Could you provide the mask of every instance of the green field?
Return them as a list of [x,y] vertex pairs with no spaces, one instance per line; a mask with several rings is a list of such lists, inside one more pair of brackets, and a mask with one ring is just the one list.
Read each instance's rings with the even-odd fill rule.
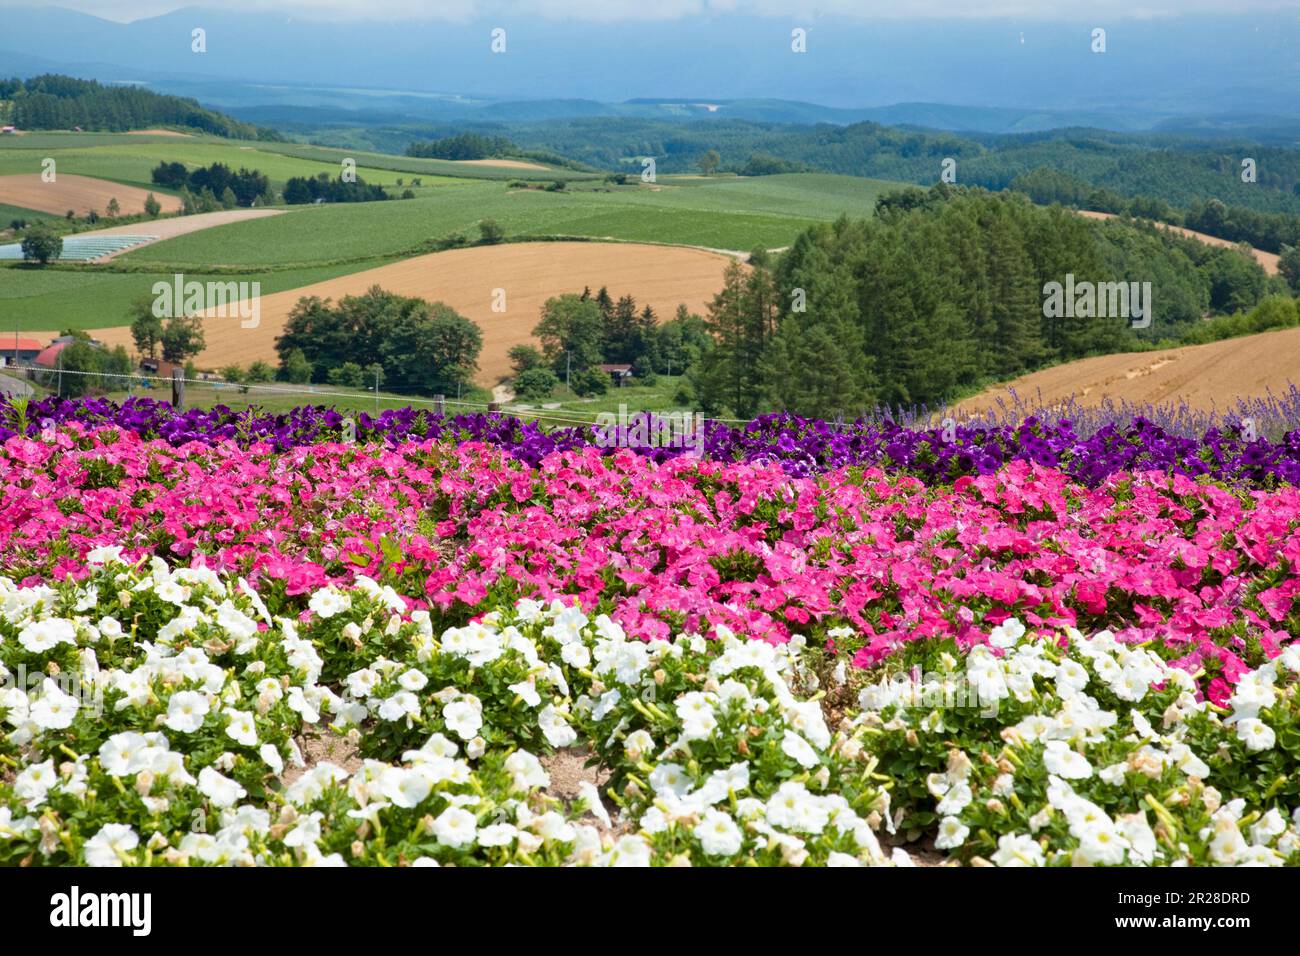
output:
[[774,248],[787,245],[813,221],[872,214],[877,196],[898,184],[823,174],[798,174],[750,179],[724,179],[688,186],[665,183],[657,191],[637,186],[598,190],[577,188],[561,192],[509,188],[499,183],[475,183],[441,190],[436,196],[401,202],[322,206],[298,210],[291,215],[252,221],[188,235],[126,254],[123,262],[170,268],[216,263],[245,266],[331,262],[370,255],[387,256],[410,251],[422,243],[458,233],[473,237],[479,220],[495,218],[511,237],[569,236],[692,245],[747,251],[759,246]]
[[[205,137],[194,138],[107,136],[91,138],[93,134],[70,134],[74,142],[57,149],[53,143],[47,149],[10,148],[10,144],[38,137],[22,137],[0,142],[0,175],[39,172],[44,156],[54,157],[60,172],[99,178],[152,189],[151,172],[161,161],[182,162],[192,169],[220,162],[234,169],[245,167],[259,170],[269,178],[273,188],[280,189],[288,179],[297,176],[338,175],[344,153],[340,152],[338,161],[325,162],[267,150],[264,146],[281,144],[256,144]],[[398,178],[409,184],[410,174],[391,169],[367,166],[359,153],[356,158],[358,176],[368,182],[395,188]],[[449,170],[436,182],[414,188],[417,194],[448,183],[471,182],[480,177],[463,176],[464,167],[443,163]],[[94,142],[111,138],[113,143]]]
[[[361,177],[390,186],[414,173],[425,177],[415,199],[291,208],[285,215],[221,226],[147,246],[100,266],[63,266],[42,270],[0,265],[0,331],[103,327],[124,324],[131,302],[148,293],[154,282],[180,271],[198,280],[218,272],[229,278],[260,282],[267,294],[378,266],[433,247],[456,233],[475,240],[480,221],[495,218],[510,239],[567,237],[689,245],[739,251],[786,246],[813,222],[871,214],[879,195],[902,184],[828,174],[794,174],[754,178],[663,177],[657,185],[612,186],[599,179],[550,176],[569,180],[564,191],[509,187],[502,172],[441,161],[355,153]],[[61,171],[149,187],[150,170],[164,159],[195,166],[217,162],[255,167],[275,181],[337,169],[343,151],[294,144],[250,143],[205,137],[179,138],[84,134],[38,134],[0,141],[0,174],[27,171],[36,155],[54,155]],[[465,176],[439,176],[445,170],[467,171]]]
[[11,221],[15,219],[22,219],[32,221],[59,218],[53,214],[0,203],[0,229],[7,229]]
[[[171,280],[170,272],[119,272],[100,267],[65,267],[41,270],[14,265],[0,266],[0,339],[5,332],[38,330],[91,329],[128,324],[131,303],[144,296],[151,296],[152,285],[159,280]],[[261,281],[264,295],[334,278],[356,270],[350,265],[337,265],[330,267],[313,267],[273,272],[252,272],[238,277],[238,281]],[[195,272],[186,276],[202,282],[214,274]]]

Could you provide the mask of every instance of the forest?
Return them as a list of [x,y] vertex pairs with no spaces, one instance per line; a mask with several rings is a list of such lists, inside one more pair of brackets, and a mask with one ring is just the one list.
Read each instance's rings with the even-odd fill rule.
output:
[[214,135],[237,139],[278,141],[283,138],[275,131],[240,122],[217,112],[203,108],[195,100],[156,93],[137,86],[106,86],[94,81],[47,73],[27,80],[16,79],[0,80],[0,119],[25,130],[69,130],[78,127],[86,131],[117,132],[159,126],[179,126]]
[[[715,343],[686,372],[695,399],[705,412],[745,418],[774,407],[817,416],[856,413],[875,404],[910,406],[942,403],[991,382],[1006,380],[1053,363],[1152,345],[1198,340],[1207,315],[1246,312],[1271,295],[1285,295],[1285,284],[1235,249],[1208,246],[1134,222],[1086,220],[1059,206],[1042,207],[1015,193],[940,186],[910,189],[882,197],[872,220],[841,220],[809,228],[778,259],[760,251],[751,256],[752,269],[734,266],[703,320]],[[1150,328],[1137,329],[1124,317],[1072,319],[1044,315],[1043,288],[1069,274],[1082,283],[1151,282],[1154,313]]]

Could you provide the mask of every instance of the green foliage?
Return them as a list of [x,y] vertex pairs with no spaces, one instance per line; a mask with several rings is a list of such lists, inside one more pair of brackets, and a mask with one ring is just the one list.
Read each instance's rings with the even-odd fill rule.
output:
[[90,373],[86,374],[62,374],[55,372],[43,373],[46,385],[56,388],[61,396],[72,398],[93,394],[98,394],[124,387],[122,377],[132,372],[132,363],[124,348],[119,345],[111,351],[106,351],[84,338],[78,338],[61,349],[56,365],[65,373]]
[[297,354],[310,366],[306,380],[335,382],[339,375],[356,382],[355,371],[366,369],[358,387],[371,387],[374,367],[378,364],[393,390],[432,393],[453,392],[471,383],[483,342],[477,326],[441,302],[431,304],[419,299],[397,296],[376,286],[360,296],[343,297],[336,306],[314,297],[302,297],[290,315],[276,346],[283,371]]
[[502,242],[505,238],[505,231],[495,219],[485,219],[479,222],[480,242],[486,245],[496,244]]
[[132,337],[138,353],[143,357],[154,359],[158,344],[163,340],[163,320],[154,313],[153,300],[147,297],[142,297],[132,304],[130,328]]
[[281,355],[279,378],[283,381],[295,384],[305,384],[310,383],[312,376],[312,365],[301,348],[294,348]]
[[358,389],[366,386],[365,372],[361,365],[349,361],[329,371],[327,378],[329,384]]
[[104,86],[97,82],[47,73],[25,81],[14,81],[16,88],[11,94],[11,122],[21,128],[32,130],[65,130],[77,127],[87,130],[122,131],[164,125],[182,126],[195,130],[236,139],[281,139],[278,133],[243,123],[201,106],[196,100],[155,93],[139,85]]
[[761,409],[767,384],[762,373],[766,351],[776,328],[778,309],[778,293],[772,273],[760,267],[747,271],[734,260],[725,271],[724,285],[710,306],[706,322],[716,345],[702,357],[698,382],[699,398],[704,411],[712,413],[728,410],[739,418],[750,418]]
[[160,340],[163,360],[173,363],[180,363],[198,355],[205,347],[205,340],[201,320],[198,316],[178,315],[171,317],[165,322]]
[[319,202],[330,203],[351,203],[389,200],[393,197],[381,185],[369,184],[359,176],[353,181],[345,181],[341,178],[323,172],[314,177],[293,177],[287,181],[283,194],[286,204],[293,205],[310,204]]
[[512,347],[507,353],[510,360],[512,369],[516,376],[528,371],[542,366],[545,360],[542,354],[533,346],[523,344]]
[[653,361],[646,355],[639,355],[633,363],[633,373],[636,379],[640,381],[642,385],[651,386],[657,382],[657,374],[655,370]]
[[1300,293],[1300,245],[1285,247],[1279,259],[1279,273],[1285,280],[1293,292]]
[[461,161],[491,159],[519,154],[519,148],[509,140],[501,137],[492,137],[469,133],[464,133],[428,142],[413,142],[406,149],[407,156]]
[[550,397],[559,384],[559,380],[549,368],[543,367],[530,367],[516,375],[513,382],[514,391],[517,398],[532,401],[542,400]]
[[543,307],[540,320],[533,333],[541,343],[543,354],[557,376],[563,380],[584,370],[603,361],[604,349],[604,316],[598,303],[575,294],[567,294],[547,300]]
[[1252,310],[1214,318],[1191,327],[1179,338],[1179,344],[1203,344],[1224,339],[1279,329],[1295,327],[1300,324],[1300,311],[1295,300],[1285,296],[1272,296],[1265,299]]
[[598,367],[588,367],[579,372],[574,372],[571,381],[572,391],[580,397],[588,397],[606,394],[610,386],[610,379],[608,374],[604,372]]
[[58,259],[62,254],[63,242],[62,238],[44,226],[39,225],[30,229],[23,238],[21,242],[21,249],[24,260],[35,262],[43,266],[54,260]]

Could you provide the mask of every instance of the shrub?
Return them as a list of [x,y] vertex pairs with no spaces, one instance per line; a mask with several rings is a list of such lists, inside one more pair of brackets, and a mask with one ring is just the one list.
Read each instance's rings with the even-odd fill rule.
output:
[[513,383],[516,396],[523,399],[532,400],[548,398],[559,384],[559,380],[550,369],[542,367],[532,367],[517,375]]

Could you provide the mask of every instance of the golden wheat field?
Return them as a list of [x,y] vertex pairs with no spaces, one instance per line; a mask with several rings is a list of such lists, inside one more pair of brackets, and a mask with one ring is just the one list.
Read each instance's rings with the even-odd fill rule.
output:
[[[510,372],[507,354],[512,346],[531,342],[541,307],[549,297],[607,286],[612,296],[632,295],[640,308],[650,304],[662,321],[670,317],[680,303],[701,314],[721,285],[730,256],[696,249],[628,243],[540,242],[477,247],[435,253],[280,293],[262,297],[259,326],[243,329],[238,318],[205,318],[206,349],[195,362],[201,368],[219,368],[233,363],[245,366],[257,360],[276,363],[275,341],[295,304],[303,295],[334,299],[363,293],[375,285],[397,294],[444,302],[479,325],[484,339],[477,381],[491,385]],[[104,342],[133,349],[129,327],[95,329],[94,336]],[[493,311],[503,294],[505,311]]]

